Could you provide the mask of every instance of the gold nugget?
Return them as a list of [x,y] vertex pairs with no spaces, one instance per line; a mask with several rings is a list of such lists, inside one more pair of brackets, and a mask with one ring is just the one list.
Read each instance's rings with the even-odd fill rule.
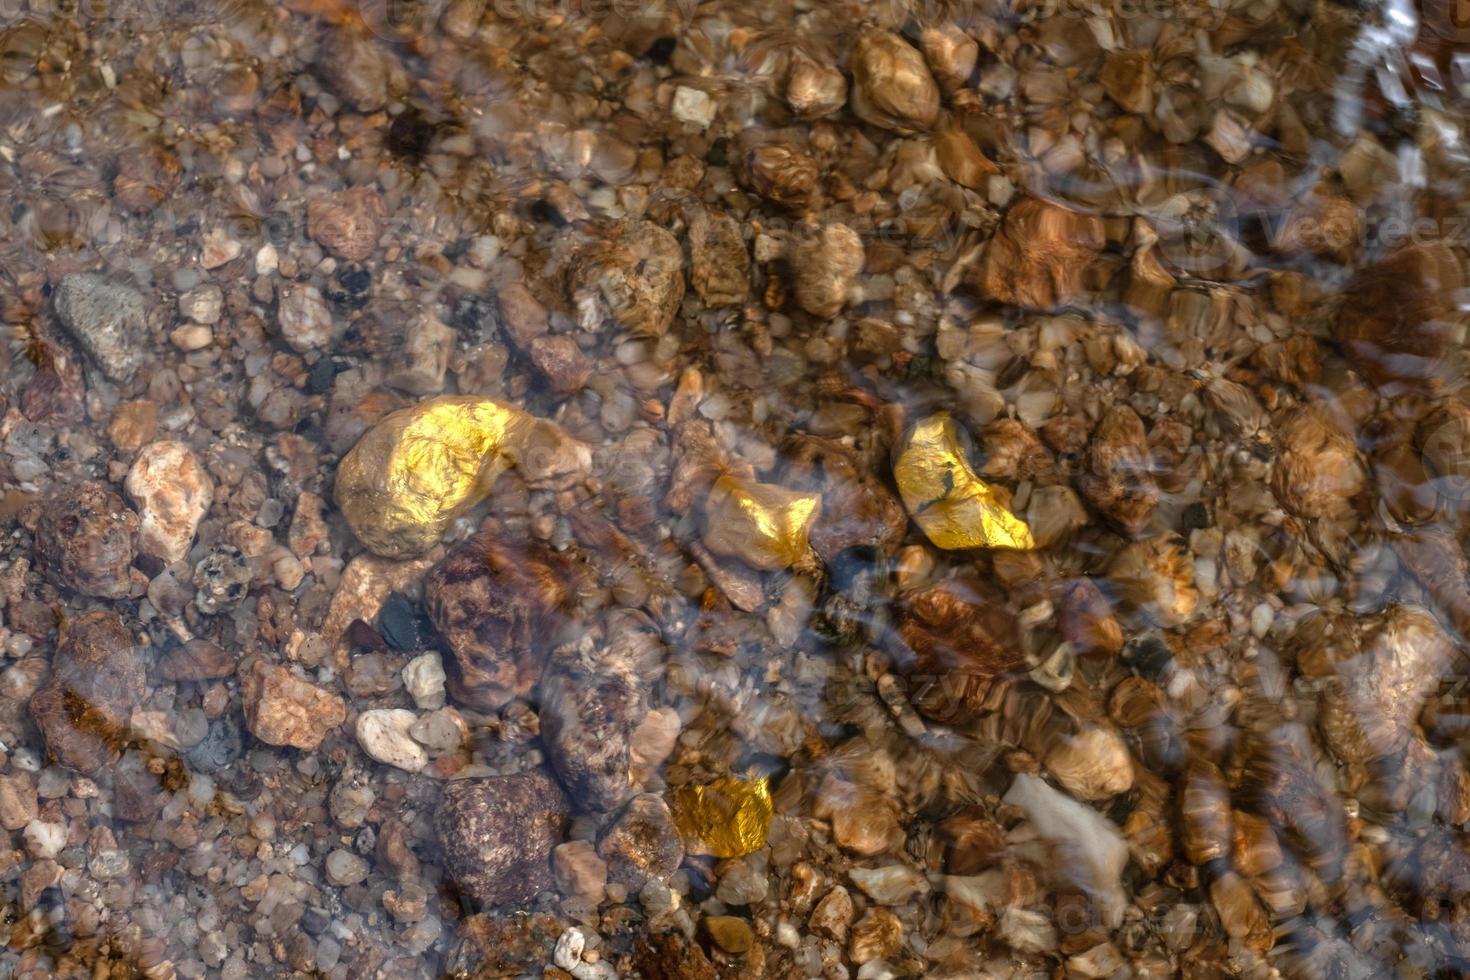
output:
[[789,567],[808,553],[810,528],[820,509],[820,494],[801,492],[726,475],[716,481],[707,500],[704,543],[713,553],[740,558],[757,569],[777,570]]
[[675,790],[673,802],[674,817],[688,853],[723,858],[736,858],[759,850],[766,845],[773,807],[767,778],[749,779],[723,777],[701,786],[687,785]]
[[937,413],[917,422],[899,448],[893,473],[902,499],[916,523],[936,546],[948,550],[981,548],[1032,549],[1036,546],[1026,523],[1011,512],[1006,491],[986,484],[969,465],[958,425],[947,412]]
[[475,396],[443,396],[388,414],[366,433],[339,463],[334,498],[356,536],[375,554],[393,559],[419,556],[435,546],[450,523],[486,497],[497,477],[514,462],[541,420],[494,400]]

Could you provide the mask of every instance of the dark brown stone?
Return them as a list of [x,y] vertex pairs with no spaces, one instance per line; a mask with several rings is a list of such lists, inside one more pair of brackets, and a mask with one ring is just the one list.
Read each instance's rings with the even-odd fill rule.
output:
[[486,980],[537,973],[548,960],[557,940],[566,927],[565,921],[551,913],[473,915],[463,920],[444,964],[444,975],[467,980]]
[[70,621],[54,658],[52,678],[31,698],[30,713],[45,740],[49,755],[61,764],[84,773],[94,773],[118,760],[131,711],[146,695],[145,668],[132,636],[117,614],[108,610],[85,613]]
[[671,932],[653,936],[644,936],[634,948],[633,956],[636,973],[647,980],[716,980],[716,970],[703,950],[680,932]]
[[684,848],[669,807],[661,796],[649,793],[636,796],[604,830],[598,841],[598,852],[607,864],[609,879],[639,890],[651,877],[666,880],[676,871],[683,860]]
[[949,579],[900,597],[896,611],[896,642],[890,643],[896,665],[907,680],[911,701],[920,712],[943,723],[965,720],[978,712],[995,679],[1028,668],[1019,630],[1003,592],[980,580],[969,576]]
[[137,554],[140,520],[118,495],[101,482],[87,481],[64,489],[45,504],[36,532],[36,548],[41,567],[59,584],[85,594],[102,598],[121,598],[131,594],[134,584],[130,566]]
[[455,549],[427,574],[424,607],[454,656],[446,666],[451,668],[450,692],[462,703],[480,710],[497,710],[514,698],[527,696],[538,681],[547,655],[566,628],[576,623],[569,615],[575,596],[576,565],[572,559],[536,543],[512,544],[493,534],[480,533]]
[[447,871],[468,901],[483,907],[528,903],[541,891],[552,888],[551,851],[564,840],[569,814],[568,801],[558,784],[545,772],[533,771],[516,775],[454,781],[447,785],[435,820]]

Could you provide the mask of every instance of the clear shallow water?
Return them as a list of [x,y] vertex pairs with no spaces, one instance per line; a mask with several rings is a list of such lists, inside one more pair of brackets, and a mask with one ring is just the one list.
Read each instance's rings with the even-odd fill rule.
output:
[[[9,930],[0,976],[585,976],[1456,975],[1463,970],[1465,561],[1463,43],[1445,7],[856,5],[304,4],[14,8],[0,14],[0,272],[10,342],[0,383],[6,665],[0,676],[0,876]],[[419,449],[396,456],[363,436],[396,410],[423,421]],[[421,407],[440,394],[494,400],[474,426]]]

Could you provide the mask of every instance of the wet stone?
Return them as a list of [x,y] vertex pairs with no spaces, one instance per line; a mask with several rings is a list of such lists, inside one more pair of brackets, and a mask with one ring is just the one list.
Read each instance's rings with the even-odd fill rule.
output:
[[449,875],[468,899],[482,907],[526,903],[553,884],[550,860],[553,849],[562,842],[568,818],[567,800],[553,779],[544,773],[534,771],[515,775],[453,781],[446,785],[435,823]]
[[49,756],[64,765],[83,773],[93,773],[117,760],[131,712],[145,697],[145,665],[131,633],[115,612],[96,610],[73,618],[54,656],[52,677],[31,699],[29,712],[44,737]]
[[214,484],[197,455],[186,444],[176,441],[161,441],[150,444],[141,451],[128,472],[124,487],[129,497],[138,506],[141,517],[140,540],[141,550],[168,563],[178,562],[187,555],[200,522],[213,502]]
[[392,592],[379,611],[377,623],[379,633],[392,649],[409,652],[419,649],[426,640],[424,627],[428,624],[422,620],[415,606],[399,593]]
[[242,687],[248,728],[255,737],[269,744],[312,750],[316,749],[328,732],[345,721],[345,705],[340,697],[298,677],[287,668],[256,662],[250,672],[242,677]]
[[119,598],[130,594],[138,576],[130,567],[137,553],[140,524],[138,516],[106,485],[96,481],[86,481],[67,488],[44,503],[36,534],[37,552],[41,566],[57,584],[100,598]]
[[571,602],[572,566],[567,558],[533,543],[518,546],[481,534],[453,551],[425,577],[424,605],[434,625],[453,654],[450,690],[455,700],[481,710],[496,710],[511,700],[529,694],[540,677],[542,666],[560,631],[571,622],[565,617]]
[[579,809],[602,811],[614,809],[632,795],[630,741],[634,729],[646,713],[645,697],[637,684],[622,676],[597,675],[580,669],[556,669],[543,683],[540,690],[542,736],[551,765]]
[[185,758],[192,769],[202,772],[217,772],[228,769],[238,760],[243,750],[243,742],[239,724],[231,714],[209,721],[208,729],[203,739],[186,752]]
[[147,345],[146,302],[137,290],[93,273],[71,273],[62,279],[52,299],[58,318],[91,358],[111,380],[122,382],[130,380],[145,362]]
[[604,830],[598,839],[597,852],[607,863],[609,879],[638,889],[650,879],[665,880],[677,870],[684,857],[684,848],[667,803],[657,794],[642,794],[632,799]]
[[182,646],[171,649],[162,656],[159,661],[161,671],[165,679],[173,681],[205,681],[226,677],[234,673],[236,662],[235,658],[213,641],[196,637]]
[[228,544],[216,544],[195,568],[193,581],[196,588],[195,603],[201,612],[210,615],[218,613],[240,602],[247,594],[252,575],[250,564],[238,547]]

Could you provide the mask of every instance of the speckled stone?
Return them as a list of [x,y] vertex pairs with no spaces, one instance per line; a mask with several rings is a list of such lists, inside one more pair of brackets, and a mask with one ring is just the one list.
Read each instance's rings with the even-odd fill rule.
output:
[[569,804],[559,785],[545,772],[533,771],[516,775],[454,781],[447,785],[435,821],[448,872],[467,898],[483,907],[526,903],[553,884],[550,854],[563,840],[569,817]]

